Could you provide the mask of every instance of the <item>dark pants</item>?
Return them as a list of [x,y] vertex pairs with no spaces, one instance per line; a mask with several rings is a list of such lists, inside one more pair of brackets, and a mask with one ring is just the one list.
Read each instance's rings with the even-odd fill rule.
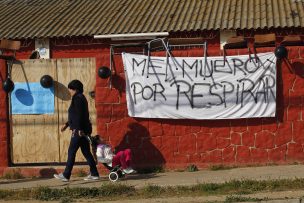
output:
[[70,179],[71,174],[75,161],[76,154],[80,146],[82,153],[86,159],[90,167],[90,172],[92,176],[99,176],[99,174],[97,170],[95,161],[91,153],[90,149],[90,145],[88,141],[85,136],[80,136],[77,134],[72,133],[72,135],[68,151],[68,157],[65,170],[64,170],[63,174],[65,178]]

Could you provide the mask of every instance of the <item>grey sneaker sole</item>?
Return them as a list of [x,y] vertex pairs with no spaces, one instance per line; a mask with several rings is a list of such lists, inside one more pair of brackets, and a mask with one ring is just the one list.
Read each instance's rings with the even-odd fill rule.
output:
[[99,178],[84,178],[85,181],[94,181],[99,180]]
[[55,178],[64,182],[68,182],[69,180],[65,178],[61,178],[59,175],[55,174],[54,173],[54,178]]

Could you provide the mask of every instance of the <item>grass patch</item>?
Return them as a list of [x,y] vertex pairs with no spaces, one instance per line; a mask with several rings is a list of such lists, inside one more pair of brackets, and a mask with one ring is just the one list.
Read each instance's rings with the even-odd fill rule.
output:
[[20,170],[13,170],[9,171],[5,173],[4,174],[2,177],[4,179],[24,179],[25,177],[21,174]]
[[46,201],[63,199],[64,198],[75,199],[86,198],[107,197],[115,197],[124,195],[128,195],[135,192],[135,191],[134,187],[120,184],[105,184],[100,187],[84,188],[71,188],[67,187],[63,189],[56,189],[45,187],[41,187],[36,190],[35,193],[34,199]]
[[0,190],[0,199],[7,200],[23,200],[34,199],[44,201],[58,201],[66,203],[79,199],[91,199],[96,198],[102,200],[115,200],[138,199],[174,197],[178,197],[212,195],[228,195],[225,202],[254,201],[261,201],[257,199],[247,198],[240,196],[243,194],[251,194],[263,191],[279,191],[301,189],[304,187],[304,179],[287,179],[285,180],[267,180],[263,181],[247,180],[238,181],[237,180],[219,184],[214,183],[204,184],[198,184],[190,186],[168,186],[166,187],[154,185],[149,185],[142,188],[136,188],[132,186],[114,183],[103,184],[99,187],[85,188],[73,188],[67,187],[62,189],[58,189],[46,187],[18,190]]
[[149,185],[145,187],[140,191],[141,195],[141,196],[149,198],[155,197],[159,197],[160,196],[165,192],[167,192],[166,190],[169,188],[160,187],[162,186],[153,185]]
[[13,196],[13,191],[0,190],[0,199],[6,199],[8,197]]
[[267,198],[262,199],[260,198],[255,198],[247,197],[239,196],[229,195],[231,196],[227,196],[225,200],[225,203],[241,202],[259,202],[265,200],[267,200]]
[[193,164],[189,165],[186,169],[186,171],[191,172],[199,171],[198,170],[198,169],[196,165]]
[[59,202],[62,203],[71,203],[76,201],[74,200],[69,197],[63,197],[65,198],[61,198]]

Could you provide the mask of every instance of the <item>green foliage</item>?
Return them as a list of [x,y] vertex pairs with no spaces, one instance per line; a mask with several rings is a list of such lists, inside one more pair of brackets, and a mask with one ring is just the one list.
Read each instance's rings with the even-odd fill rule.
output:
[[0,199],[6,199],[8,197],[12,196],[13,191],[7,190],[0,190]]
[[241,196],[237,196],[229,195],[231,196],[227,196],[225,200],[225,203],[241,202],[259,202],[265,199],[256,198],[246,197]]
[[76,202],[74,200],[69,197],[64,197],[60,199],[60,203],[69,203]]
[[59,189],[55,189],[47,187],[39,187],[35,192],[34,198],[40,200],[48,201],[53,200],[57,200],[64,196],[64,190]]
[[11,199],[18,200],[24,200],[33,199],[34,195],[33,190],[36,190],[34,189],[30,189],[12,190],[1,190],[0,188],[0,200],[13,200]]
[[4,172],[3,178],[6,179],[21,179],[26,178],[21,174],[20,170],[13,170],[9,171],[5,173]]
[[189,172],[193,172],[198,171],[198,169],[196,165],[192,164],[188,166],[186,170]]
[[131,194],[136,192],[135,188],[132,186],[121,184],[104,184],[99,188],[101,197],[102,196],[117,196],[122,195]]
[[162,193],[166,192],[165,188],[164,188],[160,186],[153,185],[149,185],[143,188],[141,193],[145,196],[148,197],[159,197]]
[[222,186],[221,184],[209,183],[205,183],[207,184],[199,184],[195,186],[194,185],[192,190],[195,191],[211,192],[214,192],[219,190],[223,187]]
[[85,198],[106,197],[113,197],[121,195],[127,195],[135,192],[135,187],[119,184],[105,184],[100,187],[84,188],[71,188],[67,187],[63,189],[57,189],[45,187],[41,187],[36,190],[35,195],[35,199],[47,201],[54,200],[58,200],[64,198],[68,198],[71,200],[75,198]]
[[58,189],[46,187],[18,190],[0,190],[0,199],[11,200],[18,200],[35,199],[45,201],[58,201],[68,203],[78,199],[89,199],[96,198],[105,200],[116,199],[142,199],[154,197],[160,197],[197,196],[214,194],[227,195],[231,195],[226,198],[226,202],[250,201],[257,199],[245,198],[240,195],[246,194],[250,194],[262,191],[277,191],[303,189],[304,185],[304,179],[286,179],[284,180],[266,180],[262,181],[250,180],[234,180],[223,183],[205,183],[188,186],[166,186],[150,185],[140,188],[136,188],[132,186],[114,183],[103,184],[99,187],[85,188],[86,187],[76,188],[67,187],[62,189]]

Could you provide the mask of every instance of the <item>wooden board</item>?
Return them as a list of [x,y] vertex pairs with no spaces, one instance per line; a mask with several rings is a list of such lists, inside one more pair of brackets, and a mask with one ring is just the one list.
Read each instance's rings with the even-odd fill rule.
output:
[[[70,81],[74,79],[78,79],[84,83],[84,92],[89,104],[90,118],[93,125],[93,134],[96,134],[96,117],[95,100],[89,96],[89,91],[94,91],[95,85],[95,66],[96,68],[95,58],[75,58],[73,59],[26,60],[22,61],[23,65],[15,64],[12,69],[12,80],[15,82],[39,82],[41,77],[46,74],[50,75],[54,78],[55,112],[53,115],[11,115],[11,159],[14,164],[66,162],[67,158],[69,144],[71,136],[71,131],[67,130],[62,134],[59,127],[67,121],[67,111],[71,101],[67,86]],[[85,160],[79,148],[76,159],[77,162],[82,162]]]
[[[61,84],[59,85],[62,87],[66,87],[65,91],[60,90],[63,92],[68,91],[67,86],[70,81],[76,79],[80,80],[84,85],[84,94],[88,100],[90,116],[91,121],[93,125],[93,135],[96,134],[96,116],[95,103],[94,99],[89,96],[89,91],[94,91],[95,85],[95,69],[96,65],[95,62],[95,58],[80,58],[76,59],[57,59],[58,80]],[[69,144],[71,136],[71,131],[67,130],[60,134],[60,140],[59,138],[60,146],[60,162],[66,162],[67,158],[67,151]],[[69,106],[71,101],[58,98],[59,120],[59,125],[62,126],[67,120],[67,110]],[[85,161],[80,149],[79,150],[76,157],[76,161],[81,162]]]
[[[11,115],[11,128],[12,132],[11,140],[12,148],[11,146],[12,163],[29,163],[52,162],[59,162],[59,151],[58,128],[58,113],[57,102],[55,102],[55,113],[50,115],[45,114],[39,115]],[[14,64],[12,68],[12,80],[15,82],[39,82],[41,77],[46,74],[50,75],[56,80],[56,63],[52,60],[22,60],[23,65]]]

